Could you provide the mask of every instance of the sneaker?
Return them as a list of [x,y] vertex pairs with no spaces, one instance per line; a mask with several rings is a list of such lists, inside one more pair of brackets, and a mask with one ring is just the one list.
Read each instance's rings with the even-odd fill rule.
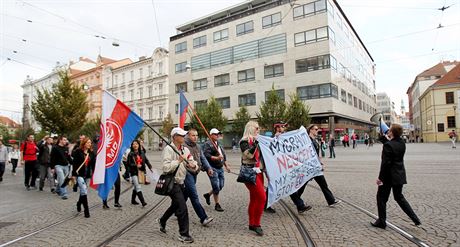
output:
[[311,209],[312,207],[309,205],[307,205],[303,207],[299,209],[298,208],[298,213],[301,214],[302,214]]
[[224,210],[224,208],[223,210],[219,203],[216,203],[215,208],[215,210],[219,212],[223,212]]
[[342,202],[341,200],[335,200],[334,203],[330,204],[329,207],[334,207]]
[[274,214],[275,212],[276,214],[276,210],[271,207],[267,207],[269,208],[264,209],[265,212]]
[[31,190],[29,186],[26,186],[26,190],[29,191]]
[[249,226],[249,230],[256,232],[256,233],[258,236],[262,236],[264,235],[263,230],[260,226]]
[[103,209],[110,209],[110,207],[108,205],[104,204],[103,205]]
[[211,205],[210,196],[210,194],[208,193],[206,193],[202,195],[204,196],[204,197],[207,204],[207,205]]
[[52,194],[56,193],[55,188],[51,188],[51,193],[54,193]]
[[178,240],[184,243],[193,243],[194,241],[194,239],[190,236],[184,236],[180,235],[178,238]]
[[30,190],[36,190],[38,188],[36,186],[32,186],[31,185]]
[[15,177],[17,175],[14,171],[13,174]]
[[69,198],[65,195],[63,196],[62,197],[63,200],[67,200]]
[[39,191],[43,191],[43,188],[39,188]]
[[160,231],[163,233],[164,233],[168,232],[166,230],[166,224],[162,224],[160,218],[158,218],[157,221],[160,227]]
[[123,206],[121,204],[117,203],[115,203],[114,206],[116,208],[120,208]]
[[208,217],[201,222],[202,226],[206,226],[213,221],[213,218],[212,217]]

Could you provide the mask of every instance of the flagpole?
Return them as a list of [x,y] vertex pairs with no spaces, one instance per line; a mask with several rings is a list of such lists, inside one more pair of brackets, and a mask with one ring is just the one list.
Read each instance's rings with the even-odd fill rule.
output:
[[208,138],[216,149],[217,151],[218,149],[218,148],[216,144],[212,140],[207,130],[202,123],[200,119],[197,115],[195,110],[194,109],[190,104],[190,102],[188,105],[192,111],[193,114],[198,121],[200,125],[204,131]]

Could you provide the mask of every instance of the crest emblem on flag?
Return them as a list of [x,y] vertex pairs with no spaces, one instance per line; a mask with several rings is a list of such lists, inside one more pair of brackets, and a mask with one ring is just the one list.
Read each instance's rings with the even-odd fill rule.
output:
[[[122,129],[117,122],[110,118],[106,120],[105,126],[101,123],[101,140],[99,143],[97,154],[100,154],[103,146],[106,146],[106,162],[105,167],[108,168],[112,167],[117,158],[120,151],[123,140],[123,133]],[[100,145],[105,144],[107,145]]]

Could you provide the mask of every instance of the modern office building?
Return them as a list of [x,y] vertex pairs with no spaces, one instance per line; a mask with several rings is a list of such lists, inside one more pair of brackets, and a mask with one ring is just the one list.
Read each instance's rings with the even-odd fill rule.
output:
[[389,126],[393,123],[397,123],[395,108],[395,104],[386,93],[382,92],[381,93],[377,93],[377,101],[376,99],[377,105],[377,112],[378,112],[382,113],[383,117],[383,119],[388,126]]
[[304,102],[311,107],[310,111],[312,122],[318,124],[324,134],[333,128],[337,134],[354,131],[361,132],[368,131],[372,125],[369,121],[372,114],[376,112],[374,66],[372,57],[336,0],[311,1],[307,0],[292,1],[255,0],[242,3],[178,26],[176,35],[170,37],[170,78],[169,97],[170,111],[176,123],[178,119],[178,91],[183,90],[190,104],[198,107],[206,102],[212,95],[220,103],[226,116],[231,122],[240,106],[246,106],[253,117],[273,86],[280,96],[288,102],[290,94],[297,93]]

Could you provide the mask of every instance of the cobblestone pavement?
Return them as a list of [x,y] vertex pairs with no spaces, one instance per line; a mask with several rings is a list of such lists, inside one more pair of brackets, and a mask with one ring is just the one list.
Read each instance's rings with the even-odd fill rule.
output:
[[[35,191],[26,191],[23,186],[23,177],[20,169],[17,176],[12,176],[8,170],[4,176],[4,182],[0,184],[0,245],[69,217],[68,221],[13,244],[12,246],[96,246],[139,217],[163,198],[154,194],[152,185],[144,186],[143,190],[148,204],[145,208],[138,206],[130,205],[131,185],[122,181],[122,190],[129,189],[121,197],[122,209],[102,210],[96,191],[90,190],[89,196],[90,206],[98,205],[91,209],[91,218],[86,219],[81,215],[71,218],[77,214],[75,206],[79,194],[71,192],[68,200],[63,200],[49,192],[47,186],[43,192]],[[457,178],[460,174],[460,151],[451,148],[446,144],[407,144],[406,167],[409,182],[404,188],[404,193],[424,225],[420,228],[415,227],[391,197],[388,206],[388,220],[432,246],[460,246],[460,219],[458,215],[460,211],[460,183]],[[190,231],[196,242],[187,246],[304,246],[303,240],[292,220],[280,204],[274,204],[277,214],[264,214],[262,221],[265,237],[258,237],[247,229],[247,214],[248,192],[244,185],[236,182],[236,175],[226,173],[226,184],[221,196],[221,202],[224,212],[216,212],[213,205],[208,206],[201,197],[202,203],[208,215],[216,219],[207,227],[202,227],[189,202]],[[371,217],[345,203],[333,208],[328,207],[322,193],[316,189],[316,183],[311,181],[305,192],[303,198],[314,208],[300,217],[317,246],[416,246],[395,231],[376,229],[370,226]],[[362,145],[356,149],[337,147],[337,159],[325,158],[326,168],[325,175],[329,185],[335,196],[358,205],[376,214],[375,194],[377,189],[375,182],[379,169],[381,144],[367,149]],[[156,220],[168,207],[171,199],[167,198],[162,204],[138,224],[110,244],[110,246],[179,246],[177,221],[174,216],[168,221],[166,234],[159,232]],[[200,196],[211,188],[205,174],[201,173],[198,179],[198,189]],[[228,150],[229,160],[234,172],[238,172],[240,158],[238,153],[233,154]],[[160,152],[150,152],[149,156],[155,166],[160,169]],[[286,203],[294,209],[292,202],[287,198]]]

